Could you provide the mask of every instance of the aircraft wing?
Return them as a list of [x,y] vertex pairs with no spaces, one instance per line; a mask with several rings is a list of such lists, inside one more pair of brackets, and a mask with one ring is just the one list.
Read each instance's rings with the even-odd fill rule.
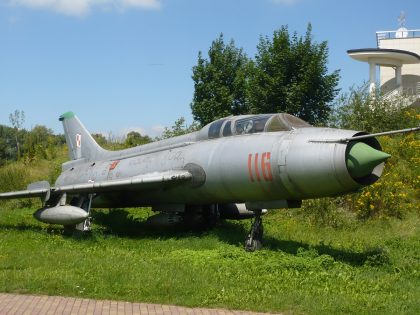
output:
[[16,191],[12,192],[0,193],[0,199],[11,199],[24,198],[41,197],[47,194],[50,190],[51,189],[35,189],[31,190],[27,189],[29,190]]
[[172,170],[174,171],[158,172],[131,177],[129,178],[104,181],[83,183],[53,187],[49,187],[48,182],[40,182],[29,185],[27,190],[18,191],[12,192],[0,193],[0,199],[26,198],[37,197],[44,198],[50,194],[65,193],[75,194],[80,193],[93,193],[107,191],[133,190],[160,187],[172,183],[176,183],[185,182],[191,180],[192,174],[185,170]]
[[105,191],[122,190],[127,189],[134,190],[142,188],[148,188],[158,186],[165,184],[180,182],[184,182],[189,180],[193,177],[190,172],[183,170],[178,171],[156,172],[154,173],[146,174],[124,179],[111,180],[107,181],[93,182],[79,184],[54,187],[51,192],[82,193],[92,193]]

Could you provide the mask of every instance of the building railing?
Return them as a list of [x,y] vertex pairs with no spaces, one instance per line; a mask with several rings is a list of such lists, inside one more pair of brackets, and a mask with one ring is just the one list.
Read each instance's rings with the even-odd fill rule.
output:
[[417,82],[416,86],[403,88],[401,86],[387,92],[381,96],[381,99],[392,103],[394,100],[398,100],[403,103],[399,103],[404,107],[407,107],[419,102],[420,100],[420,82]]
[[405,96],[413,96],[417,98],[419,98],[420,96],[420,90],[415,88],[416,87],[407,87],[402,89],[401,94]]
[[376,32],[377,46],[378,48],[381,40],[391,39],[412,38],[420,38],[420,29],[416,29],[412,30],[402,29],[404,30],[388,31],[380,31]]

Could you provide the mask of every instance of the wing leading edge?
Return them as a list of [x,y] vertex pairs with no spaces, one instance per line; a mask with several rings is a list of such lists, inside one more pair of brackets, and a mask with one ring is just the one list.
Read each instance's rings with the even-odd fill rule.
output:
[[78,184],[53,187],[46,187],[46,182],[35,183],[29,185],[27,190],[18,191],[12,192],[0,193],[0,199],[28,198],[37,197],[45,198],[48,194],[67,193],[71,194],[82,193],[94,193],[106,191],[110,191],[127,189],[132,190],[138,190],[162,186],[173,183],[180,183],[188,181],[192,179],[192,175],[190,172],[183,170],[171,170],[173,171],[158,172],[131,177],[129,178],[105,181],[82,183]]

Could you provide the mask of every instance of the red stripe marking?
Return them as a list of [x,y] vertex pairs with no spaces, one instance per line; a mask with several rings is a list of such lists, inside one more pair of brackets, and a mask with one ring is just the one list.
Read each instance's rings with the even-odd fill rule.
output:
[[248,159],[248,169],[249,177],[251,182],[254,182],[254,180],[252,172],[252,154],[249,154]]
[[[267,162],[264,164],[263,169],[265,165],[267,173],[268,176],[268,180],[270,181],[273,181],[273,177],[271,169],[271,154],[272,153],[268,152],[266,154]],[[265,172],[264,173],[265,175]]]
[[118,160],[113,162],[112,162],[109,167],[109,171],[114,170],[117,166],[120,161]]

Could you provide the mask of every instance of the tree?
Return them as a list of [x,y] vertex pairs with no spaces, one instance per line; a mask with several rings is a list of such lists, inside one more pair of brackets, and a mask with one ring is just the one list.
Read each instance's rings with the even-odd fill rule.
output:
[[48,158],[47,150],[49,146],[54,144],[51,138],[53,137],[53,131],[44,126],[40,125],[36,125],[33,129],[25,134],[23,143],[22,150],[25,156],[29,158],[30,161],[36,157],[44,159]]
[[330,126],[346,129],[361,130],[373,133],[391,130],[402,129],[418,126],[420,109],[418,107],[406,106],[410,103],[410,99],[402,95],[393,97],[391,100],[377,96],[373,96],[368,90],[368,85],[360,87],[351,88],[349,92],[341,94],[335,102],[334,109],[331,113],[329,121]]
[[98,133],[96,134],[92,134],[92,136],[98,144],[102,147],[107,150],[121,150],[126,148],[123,137],[114,135],[112,132],[109,132],[106,138],[103,134]]
[[267,113],[286,112],[297,116],[313,124],[325,123],[328,119],[331,108],[330,102],[334,99],[338,92],[337,86],[339,78],[339,70],[328,74],[327,64],[328,52],[327,42],[317,43],[312,40],[312,28],[309,23],[305,37],[299,37],[296,32],[290,37],[287,25],[274,32],[272,41],[267,37],[260,40],[250,74],[248,89],[249,107],[251,113]]
[[202,126],[223,116],[253,113],[269,113],[286,112],[297,116],[313,124],[326,123],[331,109],[331,103],[339,91],[337,87],[339,76],[339,70],[328,73],[327,65],[328,51],[327,42],[315,43],[312,38],[312,28],[309,23],[305,37],[299,37],[296,32],[291,36],[286,25],[273,33],[273,39],[261,37],[257,49],[255,60],[250,60],[245,54],[241,48],[236,48],[232,39],[226,46],[222,35],[212,43],[208,53],[209,59],[203,58],[200,51],[197,64],[193,69],[193,77],[195,90],[191,107],[193,116]]
[[152,142],[152,139],[148,136],[142,136],[139,132],[133,131],[132,131],[128,133],[125,140],[125,145],[128,147],[134,147],[139,145],[146,144]]
[[214,120],[225,116],[242,114],[247,112],[246,95],[246,80],[249,61],[242,49],[236,48],[232,39],[227,45],[224,43],[223,34],[220,34],[219,38],[213,41],[208,52],[209,59],[203,58],[200,50],[197,65],[193,67],[193,73],[192,77],[195,89],[192,103],[191,104],[192,113],[195,120],[204,125]]
[[96,134],[92,134],[92,136],[97,143],[102,147],[106,146],[107,144],[107,140],[103,134],[97,133]]
[[5,161],[10,160],[16,159],[17,153],[15,135],[15,130],[12,128],[7,126],[1,125],[0,126],[0,165],[2,165]]
[[183,135],[195,131],[200,127],[194,122],[189,126],[185,124],[185,119],[186,118],[182,117],[178,119],[177,119],[172,127],[168,128],[169,127],[165,127],[163,132],[161,138],[156,140],[171,138],[172,137]]
[[15,131],[15,135],[17,154],[17,159],[21,158],[20,157],[20,153],[19,132],[25,120],[25,116],[24,111],[15,110],[14,113],[9,114],[9,120],[13,127]]

